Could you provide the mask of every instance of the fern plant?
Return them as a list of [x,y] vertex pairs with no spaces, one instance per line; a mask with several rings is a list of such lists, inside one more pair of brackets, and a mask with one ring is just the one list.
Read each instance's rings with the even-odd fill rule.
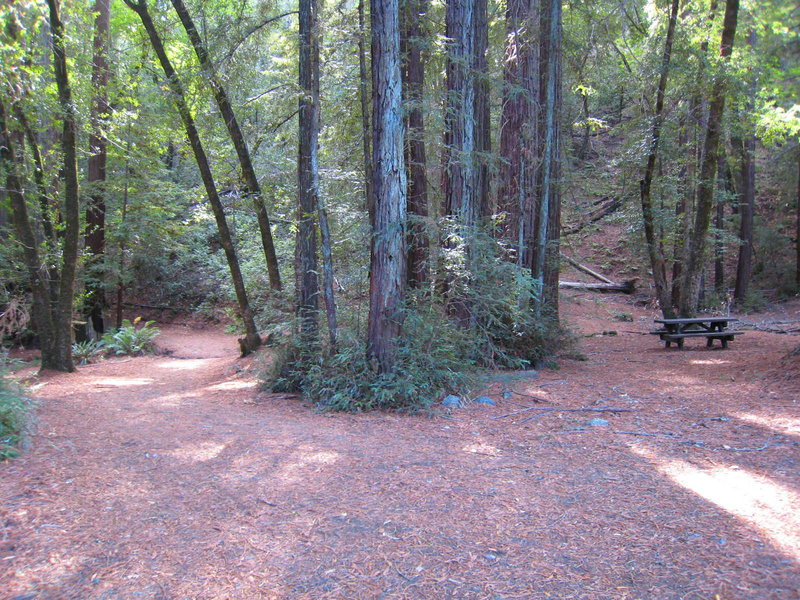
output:
[[136,355],[151,352],[154,348],[153,340],[161,331],[154,325],[154,321],[148,321],[137,327],[142,320],[139,316],[132,322],[126,318],[119,330],[112,330],[104,334],[101,342],[103,346],[118,355]]
[[85,341],[74,343],[72,346],[72,355],[78,361],[80,365],[86,365],[96,356],[102,352],[103,348],[103,343],[91,340],[83,340]]

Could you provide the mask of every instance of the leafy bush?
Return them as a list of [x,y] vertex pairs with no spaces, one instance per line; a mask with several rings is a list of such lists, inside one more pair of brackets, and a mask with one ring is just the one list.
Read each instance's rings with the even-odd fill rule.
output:
[[266,381],[274,392],[298,392],[321,408],[328,410],[353,411],[365,411],[379,409],[397,409],[413,412],[428,408],[446,393],[465,394],[475,382],[474,364],[469,359],[469,338],[429,306],[427,310],[407,310],[404,322],[404,336],[400,341],[395,362],[396,368],[392,373],[381,373],[368,361],[365,344],[351,335],[345,335],[336,352],[313,355],[299,345],[294,338],[283,346]]
[[34,402],[17,383],[7,377],[8,369],[8,359],[6,353],[0,353],[0,461],[17,456],[19,452],[18,448],[30,426],[32,411],[34,407]]
[[155,321],[147,321],[137,328],[142,318],[138,317],[132,322],[127,319],[123,320],[122,327],[118,330],[110,330],[103,335],[101,342],[102,346],[112,351],[118,355],[132,355],[143,354],[154,349],[153,341],[160,332],[158,328],[153,325]]
[[102,352],[103,348],[103,344],[92,340],[83,340],[85,341],[74,343],[72,346],[72,352],[73,358],[79,361],[79,364],[84,365],[88,364],[91,360],[93,358]]

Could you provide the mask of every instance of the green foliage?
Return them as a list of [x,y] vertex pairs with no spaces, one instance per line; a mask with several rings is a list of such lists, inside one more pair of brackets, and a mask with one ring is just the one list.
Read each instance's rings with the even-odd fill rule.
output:
[[153,325],[154,321],[148,321],[137,327],[140,322],[140,318],[136,318],[133,322],[125,318],[122,327],[118,330],[111,330],[105,333],[102,338],[101,345],[119,355],[135,355],[150,352],[154,349],[153,341],[160,332],[158,328]]
[[3,352],[0,355],[0,461],[17,456],[19,452],[18,447],[23,441],[25,435],[29,430],[31,424],[32,412],[35,406],[34,402],[19,385],[8,377],[9,363],[7,353]]
[[336,351],[324,353],[315,357],[313,352],[300,346],[294,338],[283,346],[266,380],[274,392],[298,392],[321,409],[353,412],[383,409],[392,409],[413,412],[430,408],[436,401],[448,393],[465,394],[475,383],[474,364],[465,358],[470,346],[468,338],[438,312],[429,309],[405,311],[404,334],[397,352],[395,369],[390,373],[379,373],[374,365],[368,361],[365,344],[353,335],[345,335]]
[[83,340],[85,341],[74,343],[72,346],[72,354],[74,359],[78,360],[80,365],[86,365],[95,357],[99,355],[103,350],[103,344],[92,340]]

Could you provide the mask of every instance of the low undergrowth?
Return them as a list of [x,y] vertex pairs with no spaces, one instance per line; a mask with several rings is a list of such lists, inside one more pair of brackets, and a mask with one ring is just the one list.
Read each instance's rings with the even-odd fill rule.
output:
[[15,457],[19,454],[19,448],[30,429],[33,417],[34,402],[21,386],[11,379],[8,375],[10,369],[9,361],[6,353],[0,353],[0,461]]

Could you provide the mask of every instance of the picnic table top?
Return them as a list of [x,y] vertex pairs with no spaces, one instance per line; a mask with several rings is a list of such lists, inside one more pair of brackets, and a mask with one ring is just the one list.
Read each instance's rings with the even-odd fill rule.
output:
[[684,318],[662,319],[654,319],[654,322],[665,324],[676,324],[709,323],[726,323],[738,321],[738,318],[729,316],[709,316],[705,317]]

